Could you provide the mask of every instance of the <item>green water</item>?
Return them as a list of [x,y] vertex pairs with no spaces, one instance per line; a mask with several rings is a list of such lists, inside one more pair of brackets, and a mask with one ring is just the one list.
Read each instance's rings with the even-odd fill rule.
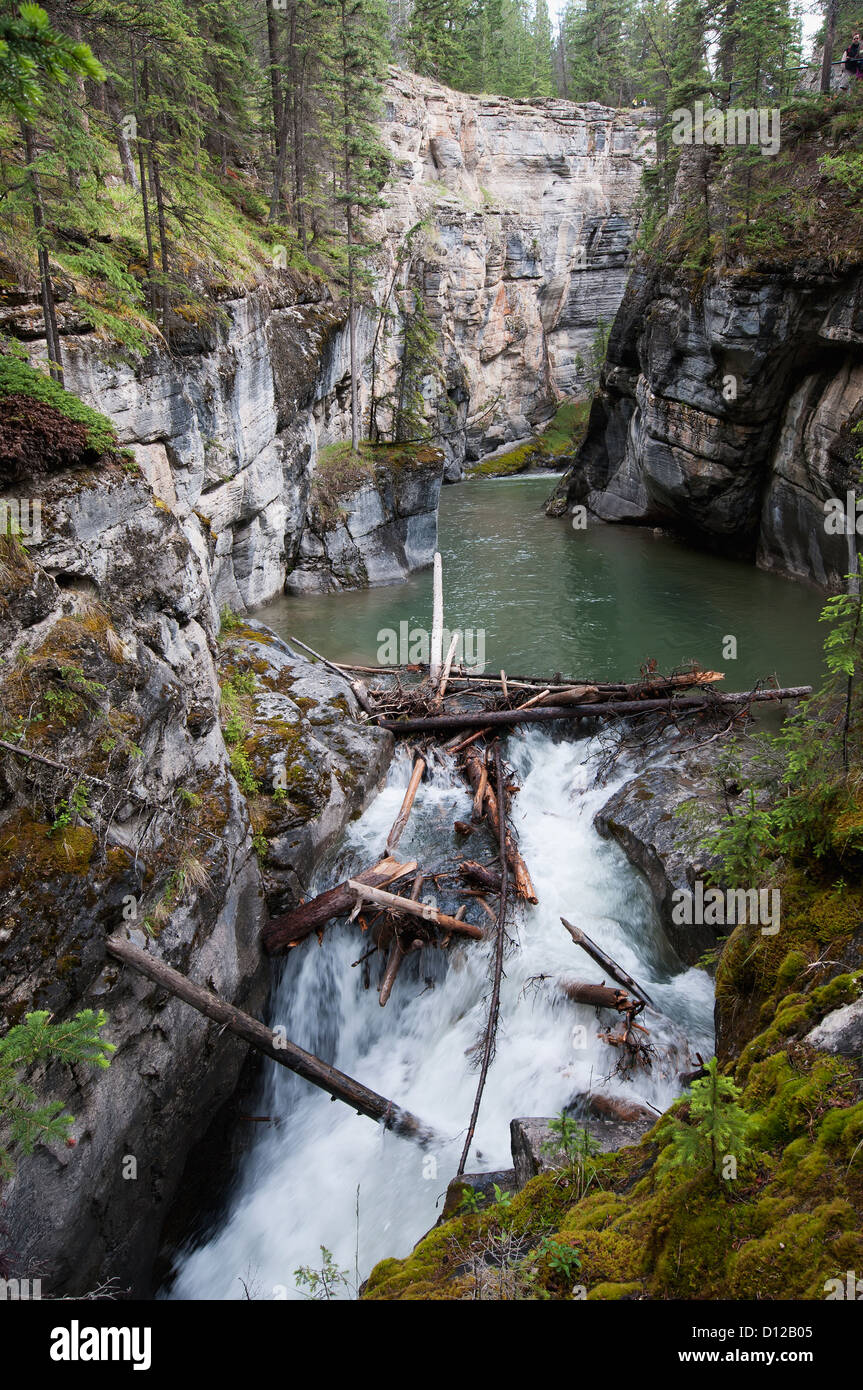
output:
[[[602,679],[637,678],[641,665],[652,657],[665,672],[693,657],[704,667],[726,672],[726,688],[747,689],[755,680],[775,674],[785,686],[819,681],[825,628],[817,621],[825,599],[817,591],[738,562],[719,558],[637,528],[596,527],[574,532],[569,518],[548,519],[541,508],[554,483],[547,477],[493,481],[479,480],[442,489],[439,544],[443,559],[445,626],[485,632],[485,670]],[[400,585],[338,594],[279,598],[255,614],[283,636],[294,635],[332,659],[376,665],[384,629],[429,628],[431,619],[431,571],[427,569]],[[737,638],[737,660],[722,658],[725,637]]]

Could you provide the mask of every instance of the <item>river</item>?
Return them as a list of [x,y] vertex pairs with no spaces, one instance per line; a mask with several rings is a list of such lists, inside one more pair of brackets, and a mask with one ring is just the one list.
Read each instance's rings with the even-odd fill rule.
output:
[[[484,1027],[489,989],[491,944],[466,941],[443,953],[429,948],[408,958],[385,1010],[378,1005],[376,963],[368,989],[356,961],[365,948],[360,928],[337,925],[291,952],[276,983],[270,1024],[283,1024],[289,1037],[412,1111],[444,1137],[426,1152],[380,1129],[278,1067],[267,1065],[258,1112],[269,1117],[240,1168],[223,1218],[202,1244],[179,1255],[168,1297],[189,1299],[296,1298],[298,1266],[321,1267],[323,1245],[347,1274],[346,1297],[380,1257],[405,1255],[439,1215],[447,1183],[456,1170],[477,1079],[466,1055]],[[605,787],[595,786],[597,744],[534,728],[506,741],[505,752],[521,783],[513,816],[540,904],[517,911],[502,991],[500,1030],[467,1171],[509,1167],[509,1120],[516,1115],[556,1115],[576,1094],[590,1090],[640,1099],[662,1110],[678,1091],[676,1075],[685,1045],[708,1056],[712,1049],[712,981],[705,971],[681,966],[665,941],[646,885],[616,845],[599,839],[592,816],[627,775],[622,765]],[[574,533],[566,519],[551,521],[540,510],[551,484],[547,478],[472,482],[443,490],[440,530],[447,626],[484,632],[487,669],[603,678],[635,676],[649,657],[666,671],[690,657],[727,672],[726,686],[741,689],[774,672],[786,684],[818,679],[821,663],[820,595],[807,588],[646,532],[606,528]],[[648,989],[660,1012],[651,1016],[651,1039],[667,1060],[627,1081],[614,1073],[615,1051],[597,1038],[594,1010],[555,1003],[534,978],[588,969],[558,920],[562,914],[575,921]],[[285,636],[293,634],[332,658],[372,663],[385,633],[429,624],[431,576],[424,572],[393,588],[278,601],[256,615]],[[470,797],[443,757],[423,784],[399,853],[437,865],[454,853],[453,820],[469,817]],[[386,786],[321,867],[314,888],[319,889],[376,859],[407,785],[411,762],[403,750],[394,759]],[[723,643],[736,638],[737,660],[723,660]]]

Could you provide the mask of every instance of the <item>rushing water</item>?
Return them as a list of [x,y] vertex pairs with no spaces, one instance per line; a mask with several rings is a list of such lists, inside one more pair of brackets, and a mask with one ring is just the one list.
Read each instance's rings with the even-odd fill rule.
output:
[[[422,1117],[442,1138],[426,1152],[388,1133],[279,1068],[268,1066],[260,1113],[273,1117],[242,1166],[224,1221],[204,1244],[180,1258],[171,1296],[185,1298],[296,1297],[294,1272],[299,1265],[320,1266],[323,1245],[356,1283],[381,1256],[405,1254],[437,1217],[448,1180],[456,1169],[477,1080],[467,1054],[484,1027],[490,983],[491,943],[455,943],[446,954],[429,948],[408,958],[385,1010],[378,1004],[379,959],[372,958],[370,988],[357,961],[366,947],[360,928],[339,923],[291,952],[279,978],[270,1022],[284,1025],[287,1036]],[[665,941],[647,887],[616,846],[598,838],[592,817],[617,784],[594,786],[597,750],[592,740],[568,741],[538,728],[508,740],[505,750],[521,781],[513,816],[540,903],[516,913],[517,944],[506,959],[497,1050],[489,1075],[467,1171],[509,1167],[509,1120],[519,1114],[556,1114],[576,1095],[590,1090],[636,1097],[662,1110],[671,1100],[690,1051],[711,1052],[712,988],[706,973],[681,967]],[[545,479],[466,486],[444,492],[441,533],[448,625],[485,628],[489,669],[602,676],[635,674],[648,655],[666,669],[688,657],[735,672],[731,684],[740,688],[774,670],[786,684],[818,676],[820,597],[806,589],[643,533],[606,530],[577,534],[538,511],[549,484]],[[646,1018],[662,1060],[627,1082],[615,1073],[616,1050],[597,1038],[594,1010],[556,1001],[534,977],[592,971],[559,923],[562,914],[577,922],[647,988],[658,1008]],[[380,629],[428,623],[430,580],[423,574],[398,588],[280,602],[259,615],[270,625],[342,660],[374,661]],[[438,867],[454,854],[452,822],[469,815],[470,797],[442,758],[422,786],[399,852]],[[393,762],[386,788],[349,830],[313,885],[318,890],[378,858],[410,776],[410,757],[402,750]],[[729,633],[738,639],[738,662],[721,663],[721,643]]]

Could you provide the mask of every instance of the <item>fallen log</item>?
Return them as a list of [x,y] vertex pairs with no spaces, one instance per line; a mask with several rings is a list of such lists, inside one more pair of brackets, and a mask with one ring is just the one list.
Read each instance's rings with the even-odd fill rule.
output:
[[429,677],[432,684],[437,686],[440,678],[442,658],[443,618],[442,556],[436,551],[433,558],[433,610],[430,649]]
[[136,970],[280,1065],[284,1066],[326,1092],[389,1129],[424,1146],[440,1137],[414,1115],[327,1064],[213,993],[194,983],[167,963],[143,950],[124,937],[114,935],[106,940],[106,949],[111,956]]
[[[287,913],[271,919],[264,928],[262,934],[262,945],[268,955],[279,954],[324,926],[333,918],[349,912],[355,905],[356,895],[344,882]],[[417,861],[402,863],[389,857],[355,877],[369,886],[382,887],[416,871]]]
[[738,692],[706,696],[690,696],[625,700],[612,700],[563,706],[464,713],[394,720],[378,719],[379,726],[398,734],[410,734],[472,728],[490,728],[495,726],[577,719],[582,717],[605,718],[610,715],[625,716],[657,711],[688,713],[709,708],[721,709],[757,702],[775,702],[807,698],[812,692],[812,686],[799,686],[749,692]]
[[588,1005],[592,1007],[613,1009],[621,1013],[628,1013],[642,1007],[641,1002],[631,998],[622,990],[603,985],[592,984],[584,981],[561,978],[556,981],[557,990],[575,1003]]
[[460,864],[458,871],[460,877],[466,882],[472,883],[484,890],[500,893],[502,888],[502,876],[500,870],[491,869],[476,861],[466,860]]
[[426,762],[422,757],[418,756],[415,761],[411,777],[400,809],[387,838],[386,847],[386,855],[392,855],[395,850],[407,824],[416,794],[426,767]]
[[[487,781],[483,793],[485,811],[492,829],[505,846],[505,858],[513,874],[517,895],[524,900],[535,904],[538,900],[526,865],[519,852],[511,833],[505,823],[505,808],[499,808],[496,794]],[[465,751],[462,765],[475,792],[480,788],[485,764],[478,751],[473,747]]]
[[460,635],[456,632],[452,637],[446,658],[437,693],[432,706],[438,709],[442,704],[445,695],[453,661]]
[[644,989],[624,970],[580,929],[561,917],[561,921],[576,945],[581,947],[597,964],[622,986],[631,990],[641,1000],[655,1008],[653,1001]]
[[480,928],[444,913],[429,904],[420,903],[363,883],[360,879],[348,880],[348,886],[359,902],[367,900],[387,908],[414,916],[433,923],[445,931],[454,931],[481,940],[484,934]]
[[[384,976],[379,995],[379,1004],[383,1008],[388,1001],[399,969],[407,953],[402,944],[400,934],[397,927],[393,930],[393,936]],[[413,901],[418,901],[424,877],[420,871],[415,877],[410,896]]]
[[603,698],[595,685],[575,685],[564,689],[553,691],[546,690],[542,695],[526,702],[517,708],[523,709],[533,705],[540,707],[556,706],[565,706],[582,703],[598,703]]

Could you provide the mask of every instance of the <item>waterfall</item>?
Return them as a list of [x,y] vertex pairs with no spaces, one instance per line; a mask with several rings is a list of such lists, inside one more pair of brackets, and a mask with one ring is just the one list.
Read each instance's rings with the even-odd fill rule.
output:
[[[440,1215],[446,1187],[457,1166],[478,1078],[467,1055],[486,1022],[492,942],[453,941],[447,953],[430,947],[409,957],[385,1009],[377,1003],[378,956],[371,959],[371,988],[363,988],[363,965],[351,966],[368,948],[359,928],[341,923],[327,928],[320,948],[314,936],[290,953],[274,995],[271,1024],[283,1024],[289,1037],[420,1116],[445,1138],[428,1152],[381,1129],[282,1069],[268,1064],[260,1110],[271,1118],[243,1163],[223,1222],[204,1244],[179,1256],[169,1297],[185,1299],[290,1298],[298,1296],[293,1272],[300,1266],[320,1267],[322,1245],[355,1284],[383,1256],[404,1256]],[[616,845],[599,838],[592,817],[616,786],[593,786],[600,749],[595,740],[561,741],[543,730],[508,739],[504,752],[522,784],[511,813],[540,903],[513,913],[512,933],[518,943],[506,956],[498,1036],[467,1172],[510,1167],[509,1122],[516,1115],[555,1115],[578,1093],[592,1090],[648,1102],[661,1111],[678,1094],[677,1072],[689,1064],[685,1048],[712,1053],[712,984],[705,972],[681,967],[666,942],[647,887]],[[599,981],[598,967],[576,948],[558,919],[563,915],[575,922],[648,989],[663,1017],[650,1016],[651,1040],[667,1060],[626,1080],[613,1073],[617,1050],[598,1039],[595,1011],[554,999],[534,977],[568,975]],[[434,761],[398,850],[426,867],[452,858],[454,820],[470,818],[470,797],[447,759]],[[377,860],[404,793],[412,764],[402,749],[393,762],[387,784],[322,869],[314,891]]]

